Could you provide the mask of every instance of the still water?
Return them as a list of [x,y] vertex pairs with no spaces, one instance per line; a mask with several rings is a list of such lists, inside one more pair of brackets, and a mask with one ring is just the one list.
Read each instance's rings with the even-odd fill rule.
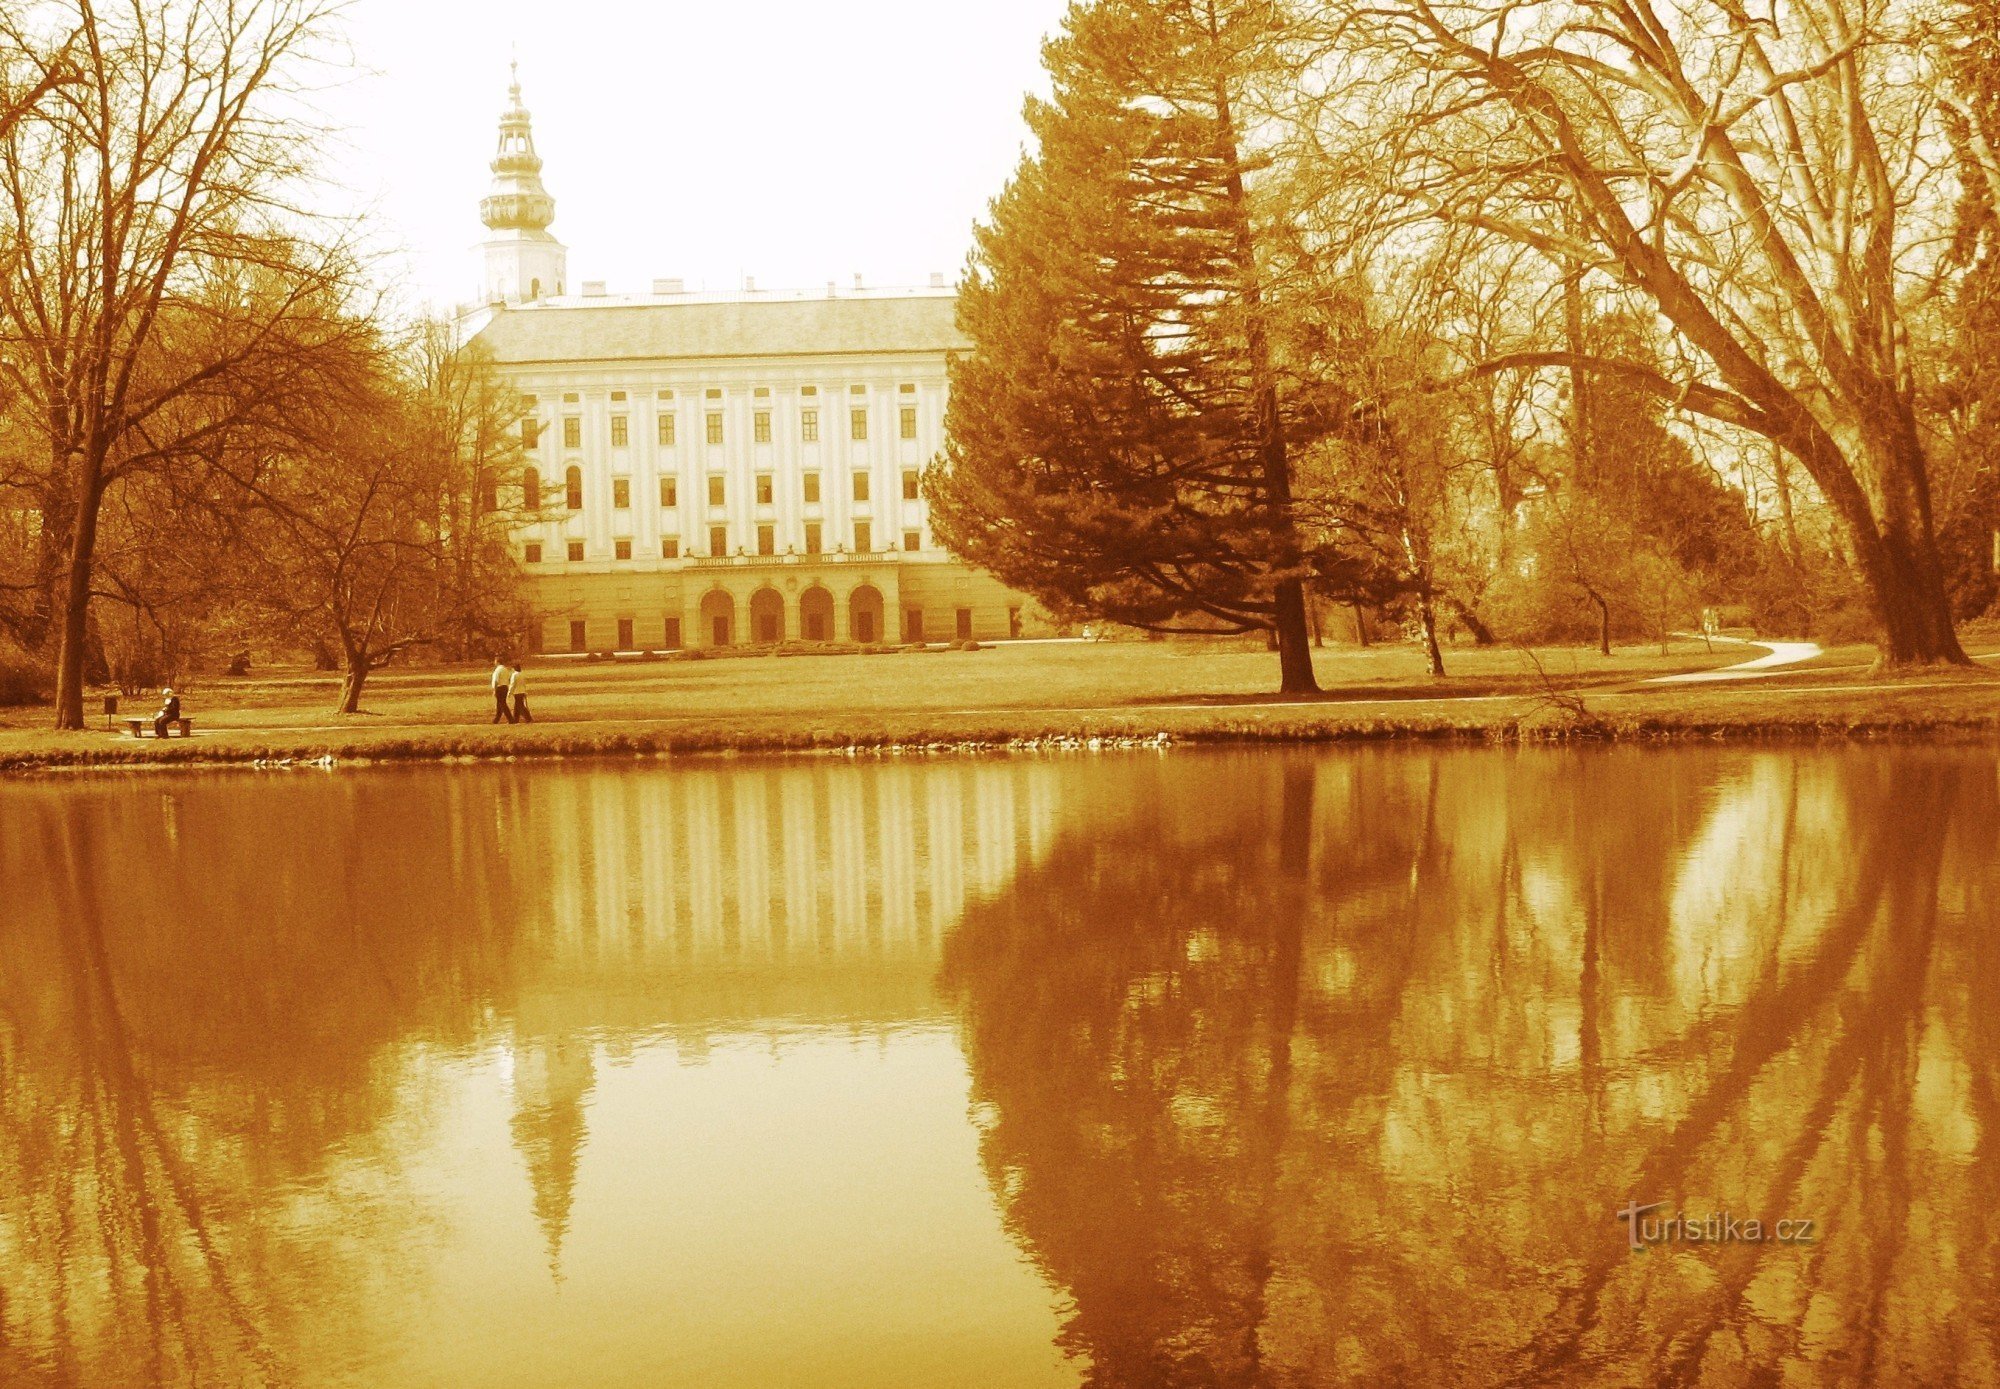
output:
[[1398,750],[879,763],[731,763],[46,780],[0,787],[0,1384],[95,1386],[1825,1384],[2000,1384],[2000,755],[1990,748],[1828,751]]

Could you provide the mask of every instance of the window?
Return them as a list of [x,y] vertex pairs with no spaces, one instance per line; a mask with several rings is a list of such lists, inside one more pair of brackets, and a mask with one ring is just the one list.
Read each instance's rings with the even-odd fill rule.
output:
[[531,512],[540,510],[542,503],[539,471],[531,466],[524,469],[522,476],[523,507]]
[[627,509],[630,505],[630,478],[620,477],[613,479],[613,504],[615,509]]
[[539,446],[540,422],[533,418],[523,418],[521,422],[521,437],[524,448],[532,450]]
[[524,554],[525,562],[529,564],[538,564],[542,562],[542,544],[535,542],[531,542],[525,545]]
[[761,444],[768,444],[772,441],[771,428],[771,413],[767,410],[755,411],[753,418],[753,442]]
[[572,465],[565,472],[565,500],[566,508],[573,511],[581,510],[583,505],[582,475],[579,467]]
[[675,398],[675,394],[673,390],[669,389],[662,389],[657,391],[656,398],[662,401],[670,401]]
[[610,398],[614,403],[627,401],[628,397],[627,392],[623,390],[615,390],[610,393]]
[[721,389],[717,388],[708,388],[705,392],[705,397],[707,400],[718,401],[722,399],[723,393]]
[[769,556],[775,554],[774,539],[774,527],[770,525],[760,525],[757,529],[757,553],[762,556]]
[[809,504],[817,504],[820,500],[820,475],[816,472],[806,472],[803,476],[803,500]]
[[853,499],[857,502],[865,502],[869,500],[870,490],[870,475],[865,472],[858,472],[853,475],[852,482]]
[[755,387],[753,392],[753,396],[758,399],[768,399],[771,394],[770,387]]
[[630,618],[618,618],[617,623],[617,649],[622,650],[635,650],[634,629],[634,620]]
[[671,650],[680,648],[682,644],[680,618],[676,616],[667,616],[663,623],[664,647]]
[[865,395],[867,390],[866,386],[862,384],[855,384],[850,386],[850,394],[856,396]]
[[563,420],[563,447],[570,449],[580,448],[580,419],[575,416],[566,416]]
[[660,446],[673,447],[676,441],[675,415],[663,413],[657,417],[657,441]]
[[709,445],[719,445],[724,442],[723,427],[723,414],[718,411],[711,411],[706,414],[706,438]]
[[725,502],[725,480],[723,475],[715,474],[708,477],[708,501],[710,506],[715,507],[723,506]]
[[660,507],[665,508],[673,508],[677,506],[677,479],[672,477],[662,477],[659,481],[659,487]]
[[767,473],[757,474],[756,481],[756,499],[758,505],[767,506],[773,504],[773,479],[771,474]]
[[918,471],[913,469],[906,469],[902,475],[902,495],[904,500],[914,501],[920,498],[920,475]]
[[572,540],[567,542],[566,553],[569,562],[582,562],[585,556],[584,542],[580,540]]
[[[620,414],[612,416],[610,421],[611,445],[618,448],[626,447],[629,441],[628,416]],[[915,437],[911,434],[904,437]]]
[[720,526],[712,526],[709,531],[709,551],[711,555],[719,557],[727,554],[727,534],[726,527]]
[[819,394],[817,386],[811,385],[805,385],[800,388],[800,394],[804,397],[815,397]]
[[914,395],[917,389],[915,383],[901,383],[898,388],[900,394],[907,395]]
[[903,406],[900,411],[900,437],[905,440],[913,440],[917,438],[917,409],[912,406]]
[[906,640],[913,642],[920,642],[924,641],[923,626],[923,612],[919,609],[906,610],[905,621],[905,632]]
[[872,541],[870,523],[866,521],[855,521],[854,526],[854,548],[857,553],[869,553],[872,549]]
[[579,402],[581,396],[576,392],[565,392],[562,397],[563,403],[575,404]]
[[632,556],[632,542],[628,537],[614,540],[614,558],[623,561],[629,561]]
[[809,555],[816,555],[822,553],[822,531],[820,522],[808,522],[805,526],[805,553]]
[[868,436],[867,419],[868,413],[865,408],[856,408],[850,411],[851,431],[851,439],[855,441],[865,441]]
[[921,533],[917,530],[906,530],[903,534],[903,549],[908,552],[915,552],[921,550]]
[[661,546],[662,559],[677,559],[680,554],[679,536],[670,535],[662,537]]
[[570,651],[578,653],[587,651],[587,623],[582,620],[571,620],[569,625],[570,637]]
[[801,414],[801,436],[803,442],[814,443],[819,442],[819,413],[817,409],[802,409]]
[[970,640],[973,635],[973,614],[970,608],[958,608],[956,612],[956,634],[959,640]]

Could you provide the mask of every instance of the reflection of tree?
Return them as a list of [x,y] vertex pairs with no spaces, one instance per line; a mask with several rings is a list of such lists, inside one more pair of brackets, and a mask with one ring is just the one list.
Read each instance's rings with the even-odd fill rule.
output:
[[[1833,755],[1458,754],[1171,761],[1113,825],[1071,838],[1000,897],[971,909],[946,954],[987,1128],[983,1156],[1013,1232],[1075,1303],[1064,1340],[1100,1384],[1731,1382],[1780,1376],[1932,1383],[2000,1354],[1990,1310],[2000,1292],[1993,1067],[2000,1049],[1989,1001],[2000,976],[1992,940],[1996,809],[1991,763],[1963,753],[1849,752]],[[1629,1251],[1611,1212],[1629,1199],[1750,1217],[1815,1216],[1824,1240],[1812,1247]]]

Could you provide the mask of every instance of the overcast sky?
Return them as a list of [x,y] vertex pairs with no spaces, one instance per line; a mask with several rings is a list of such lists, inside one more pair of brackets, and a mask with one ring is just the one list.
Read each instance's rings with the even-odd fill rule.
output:
[[345,134],[334,152],[344,189],[374,211],[375,234],[400,250],[392,265],[412,299],[446,305],[471,299],[477,286],[478,201],[485,191],[511,55],[515,56],[557,215],[552,231],[569,247],[569,283],[604,278],[613,290],[643,290],[653,277],[682,276],[691,288],[729,289],[753,274],[761,287],[814,287],[862,272],[872,284],[921,283],[934,270],[956,275],[969,248],[969,228],[1015,165],[1026,133],[1019,114],[1025,92],[1045,90],[1039,44],[1060,22],[1065,0],[483,0],[353,0],[345,27],[357,74],[321,94],[318,105]]

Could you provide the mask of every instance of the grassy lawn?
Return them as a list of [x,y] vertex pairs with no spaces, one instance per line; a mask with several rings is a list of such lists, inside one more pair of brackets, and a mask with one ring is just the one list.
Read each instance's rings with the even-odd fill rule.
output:
[[[1567,727],[1575,715],[1546,696],[1551,687],[1580,693],[1593,720],[1630,734],[1748,729],[1773,723],[1797,730],[1889,725],[1979,727],[2000,724],[2000,676],[1926,673],[1889,680],[1872,671],[1867,648],[1841,648],[1790,674],[1720,686],[1647,687],[1649,677],[1731,664],[1763,653],[1738,646],[1681,641],[1663,655],[1657,646],[1620,648],[1608,659],[1591,650],[1456,650],[1447,655],[1450,679],[1429,680],[1411,647],[1328,648],[1315,656],[1323,696],[1296,701],[1276,697],[1276,656],[1249,642],[1020,643],[978,649],[590,664],[551,657],[530,665],[533,726],[491,726],[486,667],[429,668],[380,674],[370,681],[359,716],[335,715],[336,678],[293,669],[207,682],[187,694],[197,736],[163,743],[97,728],[65,735],[47,729],[47,709],[0,710],[0,768],[156,760],[247,760],[262,757],[418,757],[985,743],[1054,738],[1302,738],[1497,734]],[[120,712],[151,713],[151,699],[127,700]]]

